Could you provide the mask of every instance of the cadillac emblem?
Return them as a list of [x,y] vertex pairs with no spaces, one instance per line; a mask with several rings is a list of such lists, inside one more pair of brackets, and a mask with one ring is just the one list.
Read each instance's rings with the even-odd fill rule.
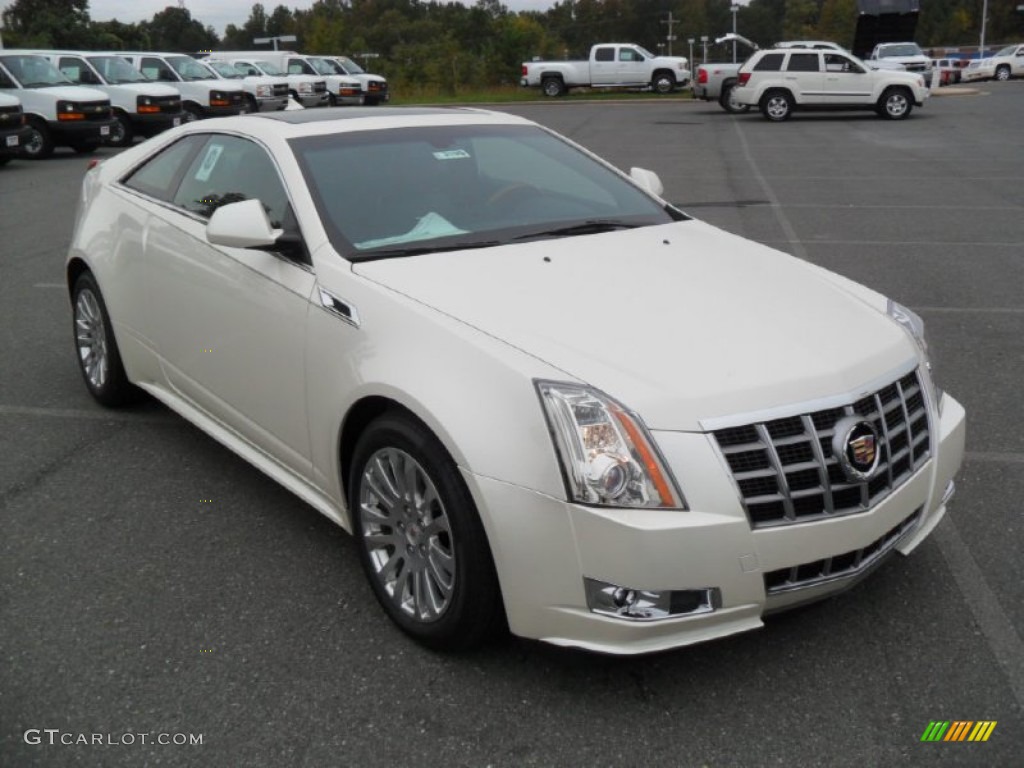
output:
[[837,459],[846,477],[852,482],[864,482],[871,479],[877,469],[880,457],[880,450],[878,433],[870,422],[858,417],[846,417],[835,424],[833,440],[833,454]]

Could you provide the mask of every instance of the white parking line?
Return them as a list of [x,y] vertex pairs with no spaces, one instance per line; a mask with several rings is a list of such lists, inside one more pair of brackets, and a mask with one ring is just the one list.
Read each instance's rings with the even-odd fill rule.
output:
[[973,313],[1016,314],[1024,314],[1024,308],[1000,307],[979,308],[963,307],[945,307],[923,306],[914,306],[915,311],[938,313],[959,313],[966,314]]
[[1024,708],[1024,643],[1000,604],[999,599],[989,586],[973,555],[961,537],[952,515],[947,515],[945,520],[935,529],[934,536],[962,595],[978,626],[984,635],[993,654],[1003,671],[1012,692],[1020,706]]
[[997,463],[1011,463],[1024,464],[1024,452],[995,452],[973,451],[966,451],[965,458],[970,461],[975,461]]
[[37,283],[32,286],[36,288],[47,289],[63,289],[67,287],[64,284],[58,283]]
[[974,241],[970,242],[954,241],[905,241],[883,240],[814,239],[802,242],[794,237],[789,240],[759,240],[762,244],[771,245],[785,245],[789,244],[802,245],[847,245],[870,246],[900,246],[904,247],[921,246],[946,247],[956,246],[963,247],[969,247],[974,250],[986,247],[1021,248],[1021,241],[1005,242],[1000,241],[990,242]]

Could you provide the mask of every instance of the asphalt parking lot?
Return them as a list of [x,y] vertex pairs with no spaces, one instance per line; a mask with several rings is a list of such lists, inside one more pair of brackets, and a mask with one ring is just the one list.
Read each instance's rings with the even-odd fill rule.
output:
[[[85,158],[63,151],[41,163],[14,162],[0,170],[0,765],[417,766],[740,766],[1019,765],[1024,745],[1024,550],[1024,412],[1019,391],[1024,375],[1024,82],[982,84],[980,95],[937,97],[906,121],[889,123],[869,114],[798,115],[783,125],[679,100],[624,104],[553,102],[509,108],[568,135],[621,167],[643,166],[660,172],[667,198],[701,219],[846,275],[908,305],[926,319],[939,382],[968,409],[968,452],[948,518],[909,558],[892,559],[868,580],[840,597],[770,619],[759,632],[643,658],[609,658],[511,639],[467,656],[441,656],[407,641],[376,606],[347,534],[222,447],[154,402],[121,412],[104,411],[89,398],[76,367],[62,268]],[[997,721],[986,743],[920,743],[933,720]],[[147,734],[147,743],[110,745],[26,743],[29,729],[88,735]],[[154,744],[158,734],[201,735],[202,745]],[[857,329],[835,328],[838,343]]]

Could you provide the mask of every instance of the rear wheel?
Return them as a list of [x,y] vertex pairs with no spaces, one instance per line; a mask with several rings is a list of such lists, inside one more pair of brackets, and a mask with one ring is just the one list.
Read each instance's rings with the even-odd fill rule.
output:
[[31,118],[28,123],[29,133],[22,147],[22,154],[29,159],[42,159],[50,157],[54,150],[54,144],[49,131],[45,123],[36,118]]
[[996,69],[995,76],[996,80],[1005,82],[1010,79],[1011,72],[1009,67],[1005,65],[1001,65]]
[[452,458],[433,434],[418,421],[401,413],[388,413],[375,420],[359,438],[352,460],[348,486],[349,507],[361,562],[377,598],[392,620],[406,633],[427,646],[449,651],[464,650],[479,644],[501,626],[503,615],[501,596],[487,538],[471,496]]
[[720,106],[729,113],[734,114],[739,114],[749,112],[750,105],[740,104],[735,100],[736,90],[736,82],[731,82],[723,85],[719,100]]
[[127,404],[137,399],[139,391],[128,381],[112,329],[112,325],[100,291],[91,272],[84,272],[75,282],[72,292],[73,316],[76,349],[79,366],[87,387],[94,398],[103,405],[111,407]]
[[889,88],[884,92],[877,105],[877,111],[880,116],[893,120],[904,119],[910,115],[913,105],[911,94],[905,88]]
[[542,84],[542,90],[545,95],[553,98],[563,96],[567,90],[563,80],[558,77],[548,77],[543,79]]
[[791,96],[788,92],[779,90],[769,92],[763,96],[760,104],[760,108],[764,117],[770,121],[781,122],[789,119],[792,113],[793,107],[793,101]]

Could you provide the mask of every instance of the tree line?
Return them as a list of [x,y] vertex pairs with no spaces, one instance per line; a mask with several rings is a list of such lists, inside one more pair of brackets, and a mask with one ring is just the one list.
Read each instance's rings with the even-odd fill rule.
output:
[[[308,53],[375,54],[370,69],[386,73],[395,88],[405,92],[425,90],[448,92],[517,84],[521,62],[528,59],[584,57],[593,42],[634,41],[653,51],[689,56],[688,39],[695,38],[694,60],[702,60],[701,35],[710,38],[709,60],[730,58],[731,47],[714,47],[713,39],[732,29],[731,0],[561,0],[544,12],[513,12],[496,0],[477,0],[474,5],[422,0],[318,0],[308,9],[292,9],[280,4],[269,12],[261,3],[254,4],[246,21],[226,26],[223,36],[191,15],[189,9],[171,5],[142,22],[92,21],[87,0],[16,0],[3,13],[3,40],[6,47],[179,51],[253,49],[253,38],[295,34],[299,42],[287,44]],[[764,46],[783,39],[827,39],[851,47],[857,18],[857,0],[752,0],[735,14],[738,32]],[[983,0],[922,0],[916,40],[923,48],[977,44]],[[1017,0],[989,0],[988,44],[1024,39],[1024,13],[1016,11]]]

